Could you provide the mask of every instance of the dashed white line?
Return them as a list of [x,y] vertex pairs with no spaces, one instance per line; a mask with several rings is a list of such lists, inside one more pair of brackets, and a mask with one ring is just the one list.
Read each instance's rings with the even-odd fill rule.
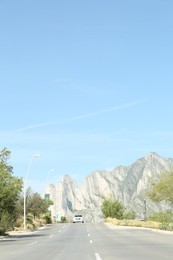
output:
[[91,245],[93,242],[91,239],[90,241]]
[[51,238],[55,235],[50,235],[49,238]]
[[33,242],[28,244],[26,244],[30,246],[31,245],[37,244],[39,242],[37,241]]
[[98,253],[95,253],[96,260],[102,260],[102,259]]

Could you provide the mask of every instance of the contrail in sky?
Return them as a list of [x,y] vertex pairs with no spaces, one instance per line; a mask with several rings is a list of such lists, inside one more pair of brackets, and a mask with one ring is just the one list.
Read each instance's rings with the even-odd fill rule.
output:
[[117,110],[125,109],[126,108],[131,107],[139,103],[139,101],[135,101],[137,102],[128,103],[117,106],[115,106],[111,108],[105,109],[90,113],[73,117],[64,119],[62,120],[54,121],[50,122],[40,123],[32,125],[27,126],[16,130],[16,131],[20,131],[19,132],[31,129],[43,127],[51,125],[55,125],[58,124],[71,122],[84,119],[90,118],[104,114],[111,112],[113,112]]

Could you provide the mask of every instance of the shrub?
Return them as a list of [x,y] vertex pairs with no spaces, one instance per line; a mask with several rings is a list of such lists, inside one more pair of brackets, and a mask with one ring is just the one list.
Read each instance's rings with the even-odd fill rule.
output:
[[112,218],[122,219],[124,214],[125,208],[119,201],[111,199],[107,199],[105,198],[101,206],[101,209],[103,214],[105,218],[111,217]]
[[42,218],[44,219],[46,224],[51,224],[52,222],[51,216],[47,215],[46,215]]
[[163,230],[165,230],[172,231],[173,229],[173,223],[161,223],[159,228]]
[[11,223],[10,219],[11,221],[10,214],[7,212],[3,212],[1,213],[0,224],[0,235],[4,235],[6,231],[10,229],[12,227]]
[[66,217],[65,216],[61,216],[61,223],[66,223],[67,221]]
[[163,230],[171,230],[169,231],[173,230],[173,212],[169,210],[164,212],[159,212],[155,213],[149,217],[149,220],[160,222],[160,224],[159,228]]
[[15,223],[14,226],[18,228],[20,228],[23,224],[23,218],[18,218]]
[[155,213],[150,216],[149,217],[148,219],[152,221],[155,221],[163,223],[173,223],[173,215],[172,211],[169,210],[164,212],[159,212]]
[[133,210],[129,210],[131,211],[125,211],[123,217],[124,219],[128,220],[132,219],[135,219],[136,215],[135,211]]

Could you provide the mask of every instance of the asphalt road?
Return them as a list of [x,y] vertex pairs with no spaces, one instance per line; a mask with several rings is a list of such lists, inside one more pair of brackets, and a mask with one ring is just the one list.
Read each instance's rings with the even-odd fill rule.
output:
[[47,259],[56,260],[124,260],[151,260],[162,260],[173,259],[173,233],[151,231],[149,229],[117,227],[110,228],[103,223],[84,224],[80,223],[74,224],[70,223],[68,224],[57,224],[46,226],[46,228],[27,235],[19,235],[0,240],[0,259],[5,260],[49,260]]

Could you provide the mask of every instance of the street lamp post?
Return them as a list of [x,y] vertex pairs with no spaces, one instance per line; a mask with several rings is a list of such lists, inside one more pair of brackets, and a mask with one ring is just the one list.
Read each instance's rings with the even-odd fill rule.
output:
[[27,184],[26,186],[28,178],[30,170],[33,160],[35,157],[39,157],[39,154],[34,154],[31,159],[29,164],[28,167],[25,180],[24,181],[24,230],[26,230],[26,190]]

